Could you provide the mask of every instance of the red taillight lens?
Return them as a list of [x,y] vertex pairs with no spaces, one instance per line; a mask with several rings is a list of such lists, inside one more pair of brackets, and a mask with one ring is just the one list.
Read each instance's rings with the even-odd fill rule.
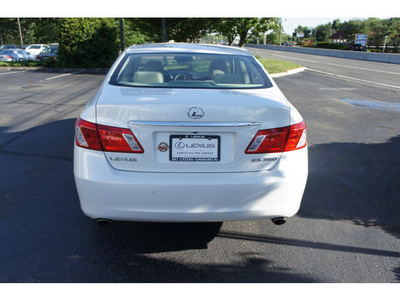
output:
[[100,138],[104,151],[117,152],[143,153],[144,152],[142,148],[137,140],[131,131],[132,130],[121,128],[111,127],[102,125],[98,125],[98,131]]
[[290,151],[303,148],[306,146],[306,125],[304,121],[299,123],[291,126],[272,129],[264,130],[260,130],[253,139],[244,153],[249,154],[273,153]]
[[282,128],[271,129],[265,130],[260,130],[254,138],[250,144],[246,151],[247,154],[266,153],[270,153],[283,152],[288,133],[289,127],[284,127]]
[[100,150],[112,152],[144,153],[144,151],[134,135],[129,129],[98,125],[79,119],[76,121],[76,143],[78,146],[95,150]]
[[307,141],[307,127],[304,121],[300,122],[300,123],[290,126],[289,134],[285,147],[284,151],[290,151],[300,149],[306,147]]
[[76,123],[75,129],[76,143],[78,146],[95,150],[102,150],[96,126],[96,124],[85,121],[81,119],[78,119]]

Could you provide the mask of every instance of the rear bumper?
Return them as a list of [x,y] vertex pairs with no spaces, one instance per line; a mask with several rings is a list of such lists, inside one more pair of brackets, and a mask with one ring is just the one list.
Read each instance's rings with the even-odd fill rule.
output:
[[280,161],[273,170],[258,172],[220,173],[155,173],[122,171],[112,168],[105,158],[103,152],[85,149],[75,146],[74,153],[74,176],[82,210],[88,216],[92,218],[104,218],[112,220],[168,222],[205,222],[284,217],[292,217],[299,209],[308,175],[307,148],[284,153]]

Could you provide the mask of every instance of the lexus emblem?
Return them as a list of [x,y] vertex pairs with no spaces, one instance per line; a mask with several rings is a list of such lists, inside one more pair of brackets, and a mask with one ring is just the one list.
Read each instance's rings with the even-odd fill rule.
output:
[[197,107],[193,107],[189,109],[187,113],[190,118],[195,119],[199,119],[203,117],[204,116],[204,112],[201,108]]

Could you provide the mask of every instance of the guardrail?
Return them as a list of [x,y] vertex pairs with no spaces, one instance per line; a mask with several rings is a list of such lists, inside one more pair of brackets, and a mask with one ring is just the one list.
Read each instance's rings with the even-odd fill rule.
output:
[[267,49],[281,51],[293,52],[309,54],[318,55],[337,57],[344,58],[364,60],[370,61],[390,63],[396,64],[400,64],[400,54],[376,53],[359,52],[355,51],[336,50],[316,48],[297,47],[293,47],[272,45],[266,45],[246,44],[246,47],[262,48]]

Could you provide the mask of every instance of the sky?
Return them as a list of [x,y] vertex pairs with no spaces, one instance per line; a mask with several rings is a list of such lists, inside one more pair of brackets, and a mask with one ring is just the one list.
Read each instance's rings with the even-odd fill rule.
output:
[[[60,1],[54,6],[54,0],[40,0],[40,6],[32,5],[32,1],[26,0],[19,0],[18,10],[13,6],[2,5],[0,12],[0,17],[122,17],[283,17],[287,19],[296,19],[304,17],[311,17],[317,19],[328,19],[328,22],[337,18],[360,18],[377,17],[381,18],[392,17],[400,17],[400,0],[380,0],[376,3],[363,0],[336,0],[332,1],[310,0],[256,0],[237,2],[230,0],[204,0],[198,1],[176,0],[155,0],[149,1],[119,0],[112,4],[106,1],[100,2],[96,0],[78,0]],[[295,24],[289,31],[300,25]]]

